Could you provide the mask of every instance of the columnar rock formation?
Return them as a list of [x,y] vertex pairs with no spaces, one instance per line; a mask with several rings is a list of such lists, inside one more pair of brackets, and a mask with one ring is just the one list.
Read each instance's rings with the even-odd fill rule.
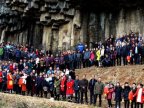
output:
[[82,42],[86,44],[90,45],[90,42],[103,41],[110,35],[112,34],[116,36],[122,35],[129,32],[130,30],[144,34],[144,29],[143,25],[144,21],[143,6],[144,2],[141,0],[134,1],[134,0],[128,1],[130,0],[101,0],[103,1],[97,0],[88,0],[90,1],[84,0],[3,0],[0,7],[0,27],[1,41],[11,41],[15,43],[25,44],[29,44],[35,47],[39,48],[57,50],[69,49],[74,47],[77,43]]

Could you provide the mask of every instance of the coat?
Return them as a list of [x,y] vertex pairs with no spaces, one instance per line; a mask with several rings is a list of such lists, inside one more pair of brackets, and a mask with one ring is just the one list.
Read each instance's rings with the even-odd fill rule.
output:
[[55,92],[56,94],[60,94],[60,80],[58,79],[56,79],[54,83]]
[[87,92],[88,86],[88,80],[86,79],[82,79],[80,82],[80,88],[81,92]]
[[74,84],[74,80],[68,80],[67,83],[66,95],[73,95],[74,91],[74,87],[73,89]]
[[112,88],[108,88],[108,93],[107,91],[106,98],[108,99],[112,99],[112,95],[114,91],[114,89]]
[[125,87],[124,86],[123,93],[124,100],[129,100],[128,97],[130,90],[131,90],[129,86]]
[[91,92],[95,91],[94,90],[95,83],[98,82],[94,79],[91,79],[89,82],[89,87],[88,87],[90,91]]
[[13,88],[13,79],[11,74],[9,72],[7,75],[7,88],[8,90],[12,90]]
[[115,93],[115,101],[122,101],[122,87],[121,86],[119,87],[116,86],[114,91]]
[[94,94],[103,94],[104,88],[104,84],[101,82],[96,82],[94,86]]
[[61,81],[60,83],[60,87],[62,92],[66,91],[66,76],[64,76]]
[[135,94],[133,95],[136,96],[136,102],[140,103],[144,103],[144,88],[138,88]]

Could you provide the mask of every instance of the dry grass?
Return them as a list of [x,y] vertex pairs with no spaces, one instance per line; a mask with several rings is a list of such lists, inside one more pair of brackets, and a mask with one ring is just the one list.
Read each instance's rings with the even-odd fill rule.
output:
[[33,97],[27,96],[23,96],[19,95],[11,94],[0,93],[0,108],[89,108],[89,106],[85,105],[83,105],[72,103],[60,101],[52,101],[48,99]]
[[120,82],[123,84],[125,82],[134,83],[132,82],[140,83],[140,82],[144,83],[144,65],[132,65],[130,66],[121,66],[101,68],[92,67],[84,69],[78,70],[76,70],[76,74],[79,75],[80,78],[82,78],[82,75],[86,74],[88,79],[90,79],[92,75],[96,75],[97,77],[101,77],[104,83],[105,82],[112,82],[114,83],[119,81]]

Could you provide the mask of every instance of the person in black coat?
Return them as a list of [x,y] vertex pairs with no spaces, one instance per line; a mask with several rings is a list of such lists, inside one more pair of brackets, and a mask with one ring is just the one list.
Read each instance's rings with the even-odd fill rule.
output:
[[94,75],[92,75],[92,78],[89,82],[89,88],[88,86],[90,93],[90,104],[94,104],[93,103],[94,99],[93,101],[94,97],[94,86],[97,81],[98,80],[96,80]]
[[40,73],[40,77],[39,75],[36,79],[36,96],[40,97],[39,96],[40,92],[41,93],[41,97],[43,97],[43,91],[42,84],[44,79]]
[[79,76],[76,76],[76,80],[74,81],[74,85],[75,97],[75,102],[78,103],[79,103],[80,97],[80,83]]
[[124,88],[123,91],[124,102],[124,106],[125,108],[129,108],[129,101],[128,97],[130,90],[131,90],[129,85],[128,82],[125,82]]
[[86,79],[86,75],[83,75],[83,79],[80,81],[80,85],[81,99],[81,105],[83,102],[83,95],[85,95],[85,102],[88,103],[87,91],[88,87],[88,80]]
[[119,81],[116,85],[114,92],[115,90],[115,100],[116,104],[115,102],[115,108],[121,108],[122,94],[122,86],[121,88]]

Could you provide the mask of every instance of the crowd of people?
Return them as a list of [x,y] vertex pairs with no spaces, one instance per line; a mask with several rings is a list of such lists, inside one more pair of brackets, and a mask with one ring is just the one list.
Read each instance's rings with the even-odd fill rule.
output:
[[131,87],[126,81],[123,88],[119,83],[114,84],[110,83],[104,84],[101,79],[93,75],[90,81],[87,80],[86,75],[79,79],[79,76],[75,75],[75,69],[85,68],[90,66],[105,67],[123,65],[144,64],[144,47],[143,38],[141,34],[137,35],[132,32],[128,35],[124,35],[116,39],[111,35],[104,43],[99,42],[94,44],[93,48],[89,49],[85,46],[83,44],[79,44],[73,51],[69,50],[61,52],[54,54],[50,51],[40,50],[34,48],[27,45],[23,46],[24,45],[16,45],[9,42],[5,44],[3,42],[0,46],[0,91],[4,92],[35,96],[48,98],[50,93],[50,97],[56,100],[67,100],[71,102],[81,103],[82,104],[84,103],[96,105],[97,101],[97,98],[99,98],[99,107],[103,106],[102,105],[102,94],[107,99],[109,108],[112,107],[112,99],[116,100],[115,101],[115,108],[121,108],[121,102],[124,98],[124,107],[127,108],[131,105],[131,108],[143,108],[144,100],[144,91],[143,84],[137,84],[133,83]]

